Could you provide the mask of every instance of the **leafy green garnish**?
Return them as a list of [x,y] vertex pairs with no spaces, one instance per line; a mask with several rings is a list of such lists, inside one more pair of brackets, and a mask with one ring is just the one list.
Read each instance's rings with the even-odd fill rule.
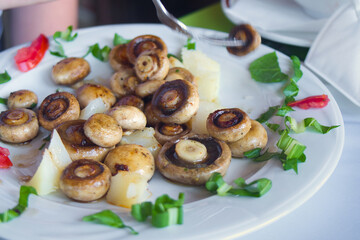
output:
[[61,42],[58,41],[58,39],[60,39],[67,42],[72,41],[79,35],[76,32],[73,36],[72,34],[73,26],[68,26],[68,28],[64,31],[57,31],[53,34],[53,38],[54,40],[57,44],[57,51],[50,51],[50,55],[51,54],[58,57],[67,58],[65,51]]
[[138,221],[142,222],[146,220],[150,215],[152,219],[151,221],[153,226],[160,228],[165,227],[176,224],[183,224],[183,208],[182,206],[184,202],[184,193],[180,193],[177,201],[171,198],[166,194],[163,195],[157,198],[154,205],[150,202],[144,202],[140,204],[136,204],[132,205],[131,215]]
[[328,133],[331,130],[335,128],[339,127],[339,125],[330,126],[326,126],[322,125],[314,118],[306,118],[299,122],[298,122],[293,118],[289,116],[286,116],[285,119],[285,124],[287,127],[287,128],[292,130],[296,133],[301,133],[305,131],[307,129],[305,128],[310,128],[319,133],[324,134]]
[[125,225],[121,218],[113,212],[110,210],[103,210],[103,211],[93,214],[86,216],[82,218],[82,221],[89,222],[91,222],[108,226],[116,228],[127,228],[130,230],[131,234],[137,235],[138,233],[132,227]]
[[280,128],[280,124],[274,124],[267,122],[265,123],[268,128],[275,132]]
[[241,196],[260,197],[264,195],[271,189],[272,185],[271,179],[263,178],[259,179],[247,184],[243,178],[238,178],[233,181],[237,186],[236,188],[226,183],[223,179],[220,173],[215,172],[211,176],[205,185],[206,189],[211,192],[221,196],[228,196],[230,195]]
[[123,37],[116,33],[115,32],[113,40],[113,44],[114,46],[122,44],[126,44],[130,42],[131,40],[123,38]]
[[7,71],[4,71],[6,72],[0,74],[0,84],[6,83],[7,82],[11,80],[11,76],[9,75]]
[[30,186],[26,186],[22,185],[20,188],[20,191],[18,203],[14,208],[8,210],[3,213],[0,213],[0,223],[3,223],[8,222],[17,217],[21,215],[26,209],[28,205],[28,198],[30,194],[34,194],[37,195],[36,189]]
[[8,105],[7,104],[7,99],[5,98],[0,98],[0,104]]
[[111,50],[112,49],[108,46],[105,46],[102,48],[101,49],[98,43],[95,44],[89,47],[88,52],[82,57],[84,58],[89,54],[91,53],[94,57],[101,61],[106,62],[108,60],[108,56]]
[[196,48],[196,43],[192,41],[194,40],[192,38],[188,38],[187,41],[186,45],[184,45],[185,48],[189,50],[195,50]]
[[278,58],[275,51],[271,53],[267,54],[255,60],[251,63],[249,68],[251,75],[252,78],[256,81],[264,83],[282,82],[288,80],[288,76],[286,74],[282,73],[278,63]]

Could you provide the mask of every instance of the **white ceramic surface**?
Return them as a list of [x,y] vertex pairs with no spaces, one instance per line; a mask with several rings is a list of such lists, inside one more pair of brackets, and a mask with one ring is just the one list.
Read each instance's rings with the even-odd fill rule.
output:
[[309,0],[293,0],[296,2],[311,16],[315,17],[316,18],[326,18],[330,17],[332,13],[333,13],[342,6],[343,6],[349,2],[351,1],[349,0],[315,0],[317,1]]
[[[250,180],[266,177],[272,180],[273,186],[269,193],[260,198],[210,196],[203,187],[187,187],[165,181],[160,175],[156,174],[150,183],[150,189],[153,194],[151,200],[166,192],[175,199],[180,191],[185,192],[186,203],[184,207],[184,224],[163,229],[152,228],[148,222],[138,223],[131,218],[128,210],[110,205],[103,201],[85,204],[70,201],[59,192],[43,197],[31,196],[28,208],[22,216],[6,224],[0,224],[0,237],[12,239],[24,239],[30,236],[37,239],[135,239],[126,229],[115,229],[104,226],[81,222],[83,216],[105,209],[111,209],[118,213],[127,225],[134,227],[140,234],[136,239],[166,239],[170,238],[185,239],[205,239],[234,238],[258,229],[276,220],[297,208],[314,194],[324,184],[335,168],[341,155],[344,142],[344,130],[342,117],[336,102],[325,86],[309,71],[303,66],[304,77],[299,83],[300,89],[299,98],[323,93],[328,94],[331,101],[326,108],[318,110],[297,111],[290,115],[299,120],[309,116],[314,117],[326,125],[340,124],[340,127],[325,135],[308,132],[293,136],[306,145],[307,162],[299,165],[299,174],[297,175],[292,171],[283,171],[281,165],[276,161],[271,161],[264,165],[253,163],[247,160],[233,159],[225,179],[229,182],[241,176]],[[211,46],[198,42],[196,47],[221,64],[221,76],[220,103],[226,107],[239,107],[247,111],[252,118],[256,118],[270,106],[281,103],[280,91],[282,84],[261,84],[252,80],[247,69],[251,61],[274,50],[261,45],[255,52],[241,58],[228,54],[225,48]],[[166,42],[171,53],[177,54],[187,39],[160,25],[151,25],[135,24],[133,25],[111,25],[80,30],[78,38],[73,42],[65,43],[65,49],[68,56],[82,56],[90,45],[98,42],[102,48],[105,44],[111,46],[114,33],[130,38],[143,34],[151,34],[158,35]],[[60,59],[47,53],[40,65],[27,73],[17,71],[13,61],[17,48],[12,48],[0,54],[0,72],[7,70],[13,79],[0,87],[0,97],[7,97],[10,92],[21,88],[36,91],[41,102],[48,94],[55,92],[58,87],[50,79],[50,68]],[[16,205],[20,183],[18,179],[18,174],[30,174],[34,169],[14,168],[7,170],[0,170],[0,212]],[[39,153],[38,148],[47,134],[44,130],[36,140],[25,146],[15,146],[1,143],[1,146],[9,147],[15,165],[38,158]],[[107,63],[103,63],[92,57],[87,56],[93,70],[88,78],[103,82],[111,76],[111,70]],[[280,63],[285,72],[289,69],[290,59],[278,52]],[[198,29],[213,34],[221,34],[210,31]],[[271,142],[277,139],[271,136]],[[52,41],[50,48],[55,48]],[[5,109],[2,105],[0,111]]]

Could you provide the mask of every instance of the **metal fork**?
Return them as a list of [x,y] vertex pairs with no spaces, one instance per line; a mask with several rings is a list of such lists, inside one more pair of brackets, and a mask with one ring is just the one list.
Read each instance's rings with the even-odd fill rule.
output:
[[188,28],[186,25],[177,19],[171,14],[170,14],[161,2],[160,0],[152,0],[156,8],[158,19],[164,24],[176,31],[186,35],[187,36],[194,39],[203,41],[213,45],[233,47],[239,46],[243,46],[244,42],[240,40],[234,39],[224,38],[220,38],[206,35],[198,33],[196,33]]

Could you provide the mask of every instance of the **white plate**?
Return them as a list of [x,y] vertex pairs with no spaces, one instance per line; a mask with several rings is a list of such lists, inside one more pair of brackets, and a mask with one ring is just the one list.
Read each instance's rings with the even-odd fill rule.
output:
[[[23,239],[30,236],[37,239],[96,239],[135,238],[125,229],[117,229],[80,221],[83,216],[108,208],[120,214],[125,223],[135,228],[140,234],[136,239],[168,239],[170,233],[172,238],[187,238],[198,239],[227,237],[232,238],[251,232],[283,216],[298,207],[313,195],[321,187],[331,174],[336,166],[342,151],[344,140],[344,132],[342,116],[334,99],[328,90],[313,74],[303,67],[304,77],[299,83],[300,89],[299,98],[317,94],[328,94],[331,100],[326,108],[318,110],[297,111],[291,115],[298,119],[310,116],[317,118],[322,124],[329,125],[339,124],[342,126],[326,134],[304,133],[294,137],[306,144],[307,162],[299,165],[299,174],[297,175],[292,171],[283,171],[278,161],[271,161],[266,164],[257,164],[247,160],[233,159],[225,179],[229,182],[241,176],[249,180],[266,177],[273,181],[273,186],[269,193],[261,198],[211,196],[201,187],[186,187],[166,181],[157,173],[150,183],[150,189],[153,193],[152,200],[161,195],[166,193],[175,199],[180,191],[185,192],[186,203],[184,207],[184,224],[163,229],[152,228],[148,222],[140,223],[133,220],[128,210],[107,204],[104,200],[94,203],[79,203],[70,201],[59,192],[43,197],[31,196],[28,209],[18,218],[8,223],[0,224],[0,236],[11,239]],[[251,80],[247,65],[256,58],[273,50],[262,45],[254,52],[242,58],[228,54],[225,48],[211,46],[198,42],[196,47],[221,64],[221,77],[220,102],[225,107],[239,107],[247,111],[252,118],[256,118],[270,106],[281,103],[280,91],[282,84],[261,84]],[[150,25],[136,24],[134,25],[111,25],[80,30],[78,38],[73,42],[65,44],[66,53],[70,56],[82,56],[90,45],[98,42],[102,48],[105,44],[110,46],[115,32],[129,39],[144,34],[156,34],[167,43],[169,52],[177,54],[186,41],[186,37],[180,36],[162,25],[148,24]],[[40,65],[27,73],[22,73],[15,69],[13,58],[18,48],[12,48],[0,54],[0,73],[6,69],[13,78],[10,82],[2,85],[0,91],[0,97],[7,97],[10,92],[19,89],[30,89],[37,93],[40,101],[58,88],[50,79],[51,67],[60,59],[47,53]],[[26,174],[27,169],[14,167],[9,170],[0,170],[0,212],[16,205],[20,183],[17,177],[19,173]],[[43,137],[48,135],[45,131],[36,139],[26,146],[0,145],[10,148],[11,158],[17,165],[37,158],[31,155],[39,155],[37,148],[41,145]],[[93,78],[102,81],[109,78],[112,72],[107,63],[103,63],[88,55],[92,70],[88,79]],[[282,54],[278,53],[282,67],[287,70],[291,60]],[[217,34],[208,30],[197,30]],[[50,48],[55,47],[52,41]],[[0,111],[5,109],[2,105]],[[272,136],[272,141],[277,140]]]
[[315,39],[319,31],[325,23],[327,19],[315,19],[306,13],[301,6],[291,0],[250,0],[232,1],[230,0],[231,6],[230,8],[226,6],[226,0],[222,0],[221,5],[224,13],[234,24],[247,23],[251,23],[264,38],[283,43],[305,47],[310,47],[312,43]]

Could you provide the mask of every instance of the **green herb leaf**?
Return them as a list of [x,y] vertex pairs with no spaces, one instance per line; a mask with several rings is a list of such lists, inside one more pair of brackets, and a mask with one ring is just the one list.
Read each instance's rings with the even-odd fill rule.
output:
[[279,107],[277,112],[276,113],[277,116],[281,116],[282,117],[286,116],[289,112],[294,111],[293,108],[290,107],[284,104],[283,106]]
[[340,126],[341,125],[327,126],[322,125],[314,118],[306,118],[299,122],[298,122],[293,118],[289,116],[286,116],[285,119],[285,124],[287,127],[287,128],[292,130],[296,133],[300,133],[304,132],[307,128],[310,128],[315,131],[322,134],[326,134],[327,133],[331,130]]
[[182,59],[181,59],[175,55],[174,54],[168,53],[167,56],[168,58],[172,57],[178,59],[181,63],[182,61]]
[[142,202],[144,203],[137,204],[133,204],[131,208],[131,213],[134,218],[138,221],[141,222],[145,221],[148,217],[152,215],[152,203],[150,202]]
[[282,82],[288,80],[288,76],[286,74],[282,73],[280,67],[279,68],[278,58],[275,51],[271,53],[267,54],[255,60],[251,63],[249,68],[251,75],[252,78],[256,81],[264,83]]
[[196,48],[196,43],[192,41],[194,40],[190,38],[188,38],[187,41],[186,45],[184,45],[185,48],[189,50],[195,50]]
[[113,44],[114,46],[122,44],[126,44],[130,42],[131,40],[123,38],[123,37],[116,33],[115,32],[113,40]]
[[265,123],[266,122],[277,113],[280,107],[281,106],[272,106],[274,107],[269,107],[268,111],[264,112],[266,113],[261,114],[261,116],[255,120],[261,123]]
[[4,223],[10,221],[15,218],[21,215],[26,209],[28,205],[28,198],[30,194],[34,194],[37,195],[36,189],[30,186],[26,186],[22,185],[20,188],[20,191],[18,203],[14,208],[8,210],[3,213],[0,213],[0,223]]
[[298,82],[301,78],[303,74],[300,68],[301,67],[301,63],[300,59],[296,56],[292,56],[289,58],[291,58],[293,65],[293,69],[294,73],[291,79],[296,82]]
[[133,234],[137,235],[138,233],[131,227],[124,224],[120,217],[110,210],[103,210],[103,211],[90,215],[86,216],[82,218],[82,221],[89,222],[91,222],[108,226],[116,228],[127,228],[130,230],[131,234]]
[[5,98],[0,98],[0,104],[8,105],[7,104],[7,99]]
[[256,157],[260,156],[261,152],[261,148],[257,148],[244,152],[244,157],[252,159],[252,158],[256,158]]
[[95,44],[91,46],[90,46],[88,51],[83,57],[83,58],[87,56],[90,53],[96,58],[99,60],[104,62],[108,60],[108,56],[110,51],[111,51],[111,48],[107,46],[105,46],[102,48],[101,49],[98,43]]
[[57,40],[57,39],[61,39],[68,42],[71,41],[73,41],[78,35],[76,32],[73,36],[72,34],[73,26],[68,26],[66,30],[64,31],[58,31],[54,33],[53,38],[55,42],[59,43]]
[[280,125],[278,124],[274,124],[267,122],[264,124],[271,130],[275,132],[280,128]]
[[4,71],[6,72],[0,74],[0,84],[6,83],[7,82],[11,80],[11,76],[9,75],[7,71]]
[[215,172],[211,176],[205,185],[206,189],[212,193],[216,193],[221,196],[233,195],[240,196],[260,197],[267,193],[271,188],[272,184],[271,180],[265,178],[259,179],[247,184],[243,178],[239,178],[233,181],[238,186],[235,188],[224,181],[220,173]]

